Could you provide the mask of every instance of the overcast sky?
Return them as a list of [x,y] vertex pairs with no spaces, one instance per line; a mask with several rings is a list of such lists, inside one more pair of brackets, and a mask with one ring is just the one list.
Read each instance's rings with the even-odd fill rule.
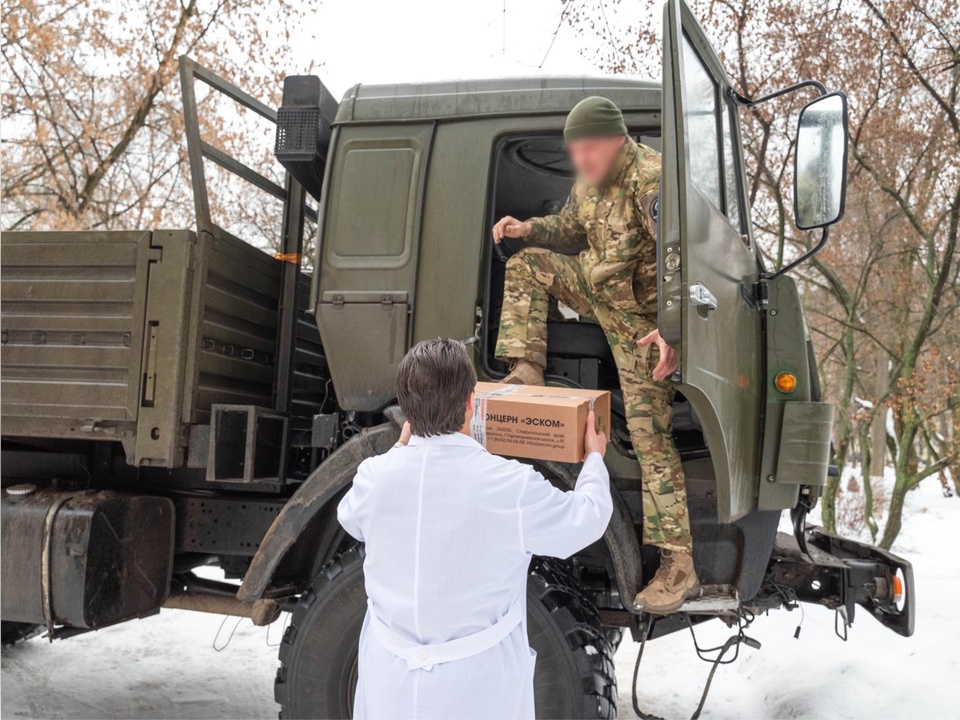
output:
[[[558,0],[430,0],[326,0],[311,22],[299,30],[296,44],[302,69],[318,74],[337,98],[354,83],[414,82],[438,79],[493,77],[516,75],[597,74],[596,66],[581,54],[598,40],[593,36],[581,37],[567,22],[559,23],[564,5]],[[583,7],[599,12],[599,0],[574,0]],[[606,11],[610,24],[617,24],[616,11],[608,1]],[[660,25],[659,9],[650,20]],[[555,41],[547,56],[547,51],[559,24]]]

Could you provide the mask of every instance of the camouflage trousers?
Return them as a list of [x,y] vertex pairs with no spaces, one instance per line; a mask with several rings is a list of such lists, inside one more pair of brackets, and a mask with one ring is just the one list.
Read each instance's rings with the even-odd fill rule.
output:
[[670,381],[653,381],[652,372],[659,359],[659,350],[655,345],[637,346],[635,341],[655,328],[655,323],[641,316],[631,288],[603,287],[595,291],[586,280],[577,258],[538,248],[527,248],[510,258],[507,264],[503,304],[496,354],[501,360],[525,359],[542,365],[546,363],[549,296],[554,297],[584,318],[596,320],[604,331],[617,364],[629,433],[641,467],[644,521],[643,542],[668,549],[689,552],[692,546],[683,469],[672,436],[674,386]]

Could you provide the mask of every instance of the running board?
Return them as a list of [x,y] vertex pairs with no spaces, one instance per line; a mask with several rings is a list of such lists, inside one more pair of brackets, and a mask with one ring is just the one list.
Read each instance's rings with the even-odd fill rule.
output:
[[[740,603],[736,588],[731,585],[707,585],[702,587],[702,594],[697,598],[688,600],[675,612],[695,615],[738,615]],[[635,607],[639,611],[643,610],[639,607]]]

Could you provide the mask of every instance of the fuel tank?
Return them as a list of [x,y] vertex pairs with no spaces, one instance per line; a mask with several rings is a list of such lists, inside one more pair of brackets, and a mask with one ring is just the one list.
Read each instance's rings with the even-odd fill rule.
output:
[[174,530],[174,504],[168,498],[122,494],[106,491],[64,492],[20,485],[4,488],[0,505],[0,534],[2,538],[2,620],[93,629],[149,614],[157,610],[168,597],[172,569]]

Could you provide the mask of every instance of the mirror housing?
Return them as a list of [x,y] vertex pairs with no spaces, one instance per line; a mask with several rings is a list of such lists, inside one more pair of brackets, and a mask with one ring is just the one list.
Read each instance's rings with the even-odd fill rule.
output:
[[846,97],[841,91],[835,91],[812,101],[803,108],[799,117],[795,148],[794,201],[795,223],[800,230],[824,228],[837,222],[842,218],[844,210],[847,173],[848,126]]

